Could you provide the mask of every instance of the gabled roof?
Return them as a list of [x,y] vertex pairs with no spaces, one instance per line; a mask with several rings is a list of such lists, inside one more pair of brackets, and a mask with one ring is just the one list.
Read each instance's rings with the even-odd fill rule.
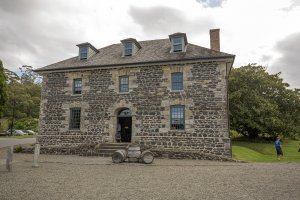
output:
[[169,39],[161,39],[157,40],[140,41],[139,43],[141,47],[134,56],[122,57],[122,44],[120,43],[110,45],[97,50],[100,51],[86,60],[79,60],[78,56],[55,63],[35,70],[36,72],[51,71],[55,70],[78,69],[86,68],[91,67],[103,67],[114,66],[131,65],[150,63],[162,63],[187,60],[206,59],[233,58],[235,57],[234,55],[216,51],[206,48],[192,44],[188,44],[186,52],[182,52],[170,53],[171,44]]
[[178,32],[170,35],[169,36],[170,42],[172,37],[180,36],[184,38],[185,45],[186,44],[188,44],[187,38],[185,33]]
[[84,42],[86,43],[77,44],[76,46],[81,47],[89,47],[95,51],[97,54],[99,52],[95,47],[88,42]]
[[126,38],[128,39],[121,40],[121,43],[131,42],[135,43],[135,44],[140,50],[141,47],[137,40],[133,38]]

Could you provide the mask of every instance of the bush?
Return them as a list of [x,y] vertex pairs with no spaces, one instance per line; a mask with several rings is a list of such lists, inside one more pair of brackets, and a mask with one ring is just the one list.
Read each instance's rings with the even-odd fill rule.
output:
[[23,152],[22,151],[23,149],[21,145],[18,145],[18,146],[14,148],[14,152],[17,153]]
[[20,119],[16,121],[14,128],[17,129],[26,130],[30,130],[37,131],[38,127],[38,119],[34,118],[22,118],[24,119]]
[[7,118],[1,118],[0,121],[0,130],[8,130],[9,128],[9,119]]
[[235,130],[230,130],[230,138],[234,139],[235,138],[241,137],[242,135]]

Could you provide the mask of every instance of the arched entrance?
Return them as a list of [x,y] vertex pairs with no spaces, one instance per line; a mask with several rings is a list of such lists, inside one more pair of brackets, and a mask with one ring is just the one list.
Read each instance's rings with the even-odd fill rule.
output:
[[130,109],[126,108],[123,109],[122,109],[118,112],[117,121],[117,130],[120,134],[120,142],[131,142],[132,132],[132,118]]

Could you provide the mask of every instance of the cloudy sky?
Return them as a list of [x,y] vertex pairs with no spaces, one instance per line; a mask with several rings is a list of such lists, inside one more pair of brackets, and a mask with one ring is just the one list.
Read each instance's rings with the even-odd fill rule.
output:
[[37,68],[77,55],[78,50],[76,44],[84,42],[89,42],[98,48],[115,43],[119,43],[121,39],[132,37],[138,40],[145,40],[167,38],[169,34],[176,32],[186,32],[189,42],[200,46],[209,47],[209,29],[221,28],[221,51],[234,54],[236,58],[234,66],[238,67],[250,63],[257,63],[268,67],[270,73],[282,72],[283,79],[293,87],[300,88],[300,0],[158,0],[43,0],[0,0],[0,57],[6,68],[15,71],[22,65],[30,65]]

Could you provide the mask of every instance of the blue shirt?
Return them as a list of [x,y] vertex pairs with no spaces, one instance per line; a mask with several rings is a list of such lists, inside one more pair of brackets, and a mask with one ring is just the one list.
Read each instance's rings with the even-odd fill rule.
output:
[[278,140],[275,141],[275,146],[276,148],[280,148],[281,146],[281,142]]

